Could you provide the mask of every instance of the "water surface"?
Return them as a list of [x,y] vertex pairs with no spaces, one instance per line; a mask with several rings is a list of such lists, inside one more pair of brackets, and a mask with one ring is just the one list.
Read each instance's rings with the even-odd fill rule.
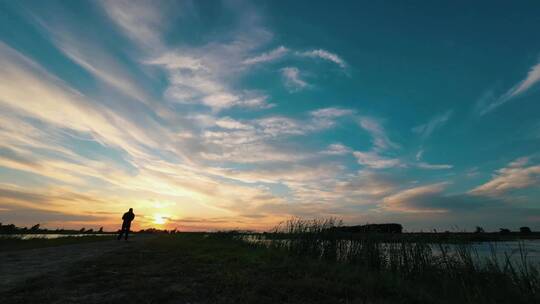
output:
[[19,238],[24,240],[35,239],[55,239],[65,237],[74,237],[95,236],[110,236],[114,234],[0,234],[0,238]]

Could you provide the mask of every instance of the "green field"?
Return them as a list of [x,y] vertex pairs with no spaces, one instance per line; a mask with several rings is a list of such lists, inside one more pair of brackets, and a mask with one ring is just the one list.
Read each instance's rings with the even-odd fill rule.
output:
[[475,271],[463,267],[463,273],[456,271],[441,272],[434,269],[421,269],[406,274],[384,269],[376,270],[364,264],[343,263],[295,254],[283,249],[254,246],[225,234],[182,233],[173,235],[160,235],[135,245],[122,247],[115,251],[30,280],[0,295],[3,303],[255,303],[259,304],[266,303],[539,303],[538,286],[531,286],[527,289],[521,282],[514,282],[504,273]]

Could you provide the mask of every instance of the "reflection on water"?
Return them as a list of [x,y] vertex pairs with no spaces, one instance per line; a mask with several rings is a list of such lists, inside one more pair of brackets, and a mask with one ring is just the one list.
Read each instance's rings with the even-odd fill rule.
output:
[[[472,243],[470,245],[473,252],[477,253],[479,259],[492,258],[494,253],[497,260],[503,261],[508,256],[513,261],[521,260],[521,253],[523,252],[526,256],[527,261],[533,263],[540,263],[540,240],[522,240],[520,241],[510,241],[494,242],[490,243],[486,242]],[[438,246],[432,246],[433,254],[441,254],[440,250]],[[448,245],[452,247],[457,245]],[[457,248],[450,248],[455,250]]]
[[[463,244],[452,244],[448,243],[438,244],[427,244],[429,247],[433,256],[438,257],[442,256],[442,252],[441,248],[451,255],[456,255],[464,248],[471,253],[471,257],[477,263],[482,264],[489,260],[492,261],[504,262],[508,258],[510,262],[520,264],[524,258],[528,263],[540,265],[540,240],[521,240],[517,241],[479,242]],[[278,245],[278,247],[286,248],[292,245],[292,239],[267,239],[260,236],[246,235],[241,239],[247,242],[267,246]],[[350,247],[356,245],[357,241],[345,240],[340,240],[341,245],[336,247],[336,252],[339,257],[349,251]],[[400,250],[400,247],[395,246],[396,243],[388,243],[382,242],[377,244],[387,255],[396,250]],[[416,243],[408,243],[414,246]],[[324,246],[322,242],[320,245]]]
[[74,237],[95,236],[110,236],[113,234],[0,234],[0,238],[17,238],[25,240],[34,239],[53,239],[65,237]]

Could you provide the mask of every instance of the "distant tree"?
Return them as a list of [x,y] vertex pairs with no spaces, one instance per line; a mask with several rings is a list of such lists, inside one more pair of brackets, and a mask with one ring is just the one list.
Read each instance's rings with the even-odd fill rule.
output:
[[346,226],[333,227],[329,229],[336,231],[350,233],[402,233],[403,229],[402,224],[391,223],[386,224],[368,224],[364,225]]
[[40,227],[40,224],[37,224],[33,226],[29,229],[32,231],[38,231]]
[[13,224],[7,224],[9,225],[4,225],[0,226],[0,233],[4,233],[6,234],[11,233],[15,233],[17,229],[17,227]]
[[85,233],[93,233],[93,229],[91,228],[87,230],[86,229]]
[[481,226],[476,226],[475,231],[475,233],[483,233],[485,232],[484,228],[480,227]]
[[98,233],[103,233],[103,227],[100,227],[98,231]]
[[84,233],[85,232],[85,228],[84,227],[80,229],[79,232]]
[[500,228],[500,233],[503,234],[507,234],[511,232],[509,229],[505,228]]
[[529,227],[523,226],[525,227],[520,227],[520,233],[524,234],[528,234],[532,233],[531,229]]

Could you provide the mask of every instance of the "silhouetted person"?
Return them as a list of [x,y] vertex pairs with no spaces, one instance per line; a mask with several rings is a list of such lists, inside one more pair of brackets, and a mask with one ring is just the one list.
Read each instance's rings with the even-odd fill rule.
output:
[[123,234],[125,235],[125,240],[127,240],[130,229],[131,222],[132,222],[135,216],[131,207],[128,212],[124,213],[124,214],[122,217],[123,222],[121,231],[120,232],[117,239],[120,240]]

